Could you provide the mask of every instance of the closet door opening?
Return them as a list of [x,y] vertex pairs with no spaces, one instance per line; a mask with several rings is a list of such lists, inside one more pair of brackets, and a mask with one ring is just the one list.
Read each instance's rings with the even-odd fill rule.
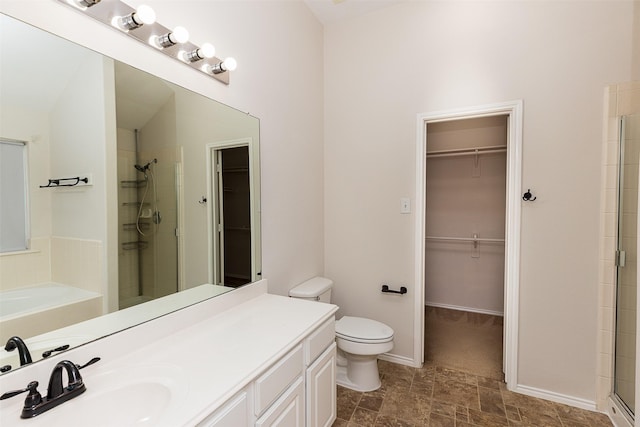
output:
[[507,151],[509,139],[509,114],[501,114],[481,117],[463,118],[426,123],[426,149],[424,275],[425,361],[488,378],[504,380],[503,352],[505,297],[505,244],[507,209]]

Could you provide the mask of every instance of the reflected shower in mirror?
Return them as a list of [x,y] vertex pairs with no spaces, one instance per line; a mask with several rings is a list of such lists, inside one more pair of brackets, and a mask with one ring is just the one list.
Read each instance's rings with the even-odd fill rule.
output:
[[[27,249],[0,253],[0,343],[20,335],[32,349],[35,361],[45,351],[68,345],[74,347],[261,278],[259,119],[6,16],[0,14],[0,137],[4,141],[22,141],[26,149],[26,213]],[[241,213],[225,214],[225,224],[242,228],[242,232],[226,231],[222,246],[214,213],[222,209],[212,188],[214,178],[210,169],[212,147],[230,147],[229,143],[244,147],[249,152],[245,182],[249,202]],[[75,176],[89,177],[75,186],[39,188],[50,180]],[[0,349],[0,365],[14,364],[13,354]],[[226,274],[215,275],[217,260],[225,260]],[[225,178],[221,188],[229,187],[235,178]],[[78,332],[76,326],[99,320]],[[247,249],[235,256],[235,245]],[[37,48],[39,55],[23,55]],[[237,264],[250,267],[234,271]],[[12,213],[18,212],[10,206],[2,205]],[[42,73],[42,64],[47,63],[47,73]]]

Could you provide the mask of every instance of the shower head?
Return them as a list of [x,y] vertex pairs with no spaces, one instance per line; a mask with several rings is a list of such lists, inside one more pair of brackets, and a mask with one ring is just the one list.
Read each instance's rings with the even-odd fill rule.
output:
[[133,166],[139,171],[143,173],[144,173],[148,170],[149,170],[151,164],[153,163],[157,163],[157,159],[154,159],[150,162],[149,162],[143,166],[137,164]]

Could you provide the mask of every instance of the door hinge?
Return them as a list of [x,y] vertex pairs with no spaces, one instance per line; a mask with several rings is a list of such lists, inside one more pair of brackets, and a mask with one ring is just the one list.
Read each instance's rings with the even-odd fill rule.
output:
[[616,250],[615,259],[615,265],[619,267],[624,267],[626,263],[626,252],[621,250]]

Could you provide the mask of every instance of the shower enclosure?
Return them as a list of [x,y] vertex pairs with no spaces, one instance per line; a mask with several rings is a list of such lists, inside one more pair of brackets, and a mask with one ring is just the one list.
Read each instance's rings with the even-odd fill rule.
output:
[[146,142],[142,132],[119,129],[118,139],[119,219],[119,309],[125,308],[173,293],[178,292],[178,241],[176,235],[178,220],[178,208],[180,165],[180,150],[173,148],[155,148],[152,140]]
[[621,117],[619,124],[618,214],[617,246],[616,255],[616,294],[615,343],[613,399],[626,418],[632,422],[635,416],[636,387],[637,283],[638,235],[638,207],[640,139],[640,114]]

